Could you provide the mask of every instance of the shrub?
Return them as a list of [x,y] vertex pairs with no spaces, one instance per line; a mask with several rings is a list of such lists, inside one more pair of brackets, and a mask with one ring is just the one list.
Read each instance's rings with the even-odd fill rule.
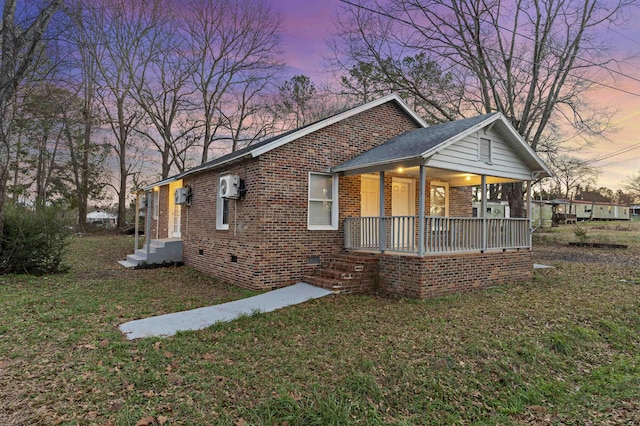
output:
[[0,273],[18,273],[41,274],[55,272],[63,272],[69,268],[62,263],[65,250],[69,242],[70,230],[69,223],[62,219],[59,210],[53,207],[43,207],[35,210],[23,207],[8,206],[5,210],[3,235],[0,244]]
[[586,242],[589,237],[587,233],[587,227],[583,225],[584,226],[582,226],[577,223],[574,227],[574,235],[578,238],[579,242],[584,243]]

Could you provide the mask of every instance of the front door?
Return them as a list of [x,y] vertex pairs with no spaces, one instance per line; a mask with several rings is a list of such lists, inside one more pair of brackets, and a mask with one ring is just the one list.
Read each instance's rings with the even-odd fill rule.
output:
[[392,227],[393,247],[400,250],[405,249],[413,250],[415,243],[415,181],[404,178],[393,178],[392,185],[392,212],[393,220]]
[[374,175],[362,175],[361,182],[361,217],[366,219],[361,219],[361,247],[366,248],[378,248],[379,233],[378,229],[379,220],[377,219],[380,215],[379,196],[379,177]]

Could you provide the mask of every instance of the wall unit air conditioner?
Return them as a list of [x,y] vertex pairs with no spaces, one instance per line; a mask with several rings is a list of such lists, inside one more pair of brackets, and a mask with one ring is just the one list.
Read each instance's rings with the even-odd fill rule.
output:
[[183,205],[188,203],[188,199],[187,188],[176,188],[174,195],[174,198],[175,204],[179,205]]
[[219,191],[221,198],[234,199],[238,199],[240,196],[240,181],[239,176],[235,175],[225,175],[220,178],[220,184]]

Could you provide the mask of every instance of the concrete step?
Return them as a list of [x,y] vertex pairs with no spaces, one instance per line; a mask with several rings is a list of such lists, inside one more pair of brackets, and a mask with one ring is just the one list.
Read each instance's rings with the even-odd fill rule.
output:
[[[137,256],[146,257],[147,251],[146,252],[146,247],[141,248],[143,249],[139,249],[135,250],[134,254]],[[153,254],[157,253],[157,249],[153,247],[150,247],[149,253],[152,254]]]
[[182,239],[168,239],[150,240],[149,249],[148,253],[146,245],[141,249],[134,250],[134,254],[128,255],[126,260],[117,262],[125,267],[134,267],[143,263],[152,264],[160,264],[166,262],[178,262],[182,261]]
[[126,268],[133,268],[139,265],[137,264],[139,263],[126,260],[122,260],[117,262],[122,266]]
[[134,254],[130,255],[127,255],[127,256],[126,260],[130,262],[136,262],[136,264],[139,264],[143,262],[146,262],[147,258],[146,256],[142,256],[138,254]]

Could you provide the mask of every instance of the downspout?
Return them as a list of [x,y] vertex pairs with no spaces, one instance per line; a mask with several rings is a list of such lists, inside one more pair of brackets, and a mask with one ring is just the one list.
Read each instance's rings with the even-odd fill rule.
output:
[[420,164],[419,179],[420,177],[419,190],[419,212],[418,221],[419,219],[418,228],[418,257],[424,257],[425,247],[425,203],[425,191],[426,169],[424,164]]
[[379,219],[380,223],[379,230],[379,247],[380,253],[384,253],[386,246],[386,223],[384,219],[385,217],[385,174],[383,170],[379,174],[379,195],[379,213],[380,217]]
[[[152,198],[155,205],[155,198],[157,195],[158,199],[158,208],[156,211],[157,216],[155,220],[156,222],[155,226],[156,230],[156,236],[155,234],[156,239],[159,239],[160,219],[160,208],[161,186],[160,188],[159,186],[158,191],[154,191],[154,195]],[[169,201],[169,205],[167,208],[167,217],[170,217],[171,215],[168,211],[170,208],[170,203]],[[169,233],[169,225],[167,225],[167,237]],[[170,194],[170,189],[169,192]]]

